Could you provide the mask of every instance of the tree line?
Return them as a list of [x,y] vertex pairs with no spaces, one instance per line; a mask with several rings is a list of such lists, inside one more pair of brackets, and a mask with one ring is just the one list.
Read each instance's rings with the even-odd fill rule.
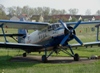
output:
[[[38,7],[34,8],[27,6],[20,7],[18,6],[14,6],[6,8],[1,4],[0,5],[0,19],[7,19],[12,16],[14,15],[19,16],[22,14],[25,14],[29,16],[36,15],[44,15],[42,16],[47,15],[48,16],[49,15],[53,15],[66,14],[77,15],[79,11],[78,9],[74,8],[70,8],[68,11],[68,12],[64,9],[59,10],[61,9],[56,9],[48,7]],[[91,15],[91,10],[89,9],[87,9],[85,13],[87,15]],[[100,10],[97,10],[96,15],[100,15]]]

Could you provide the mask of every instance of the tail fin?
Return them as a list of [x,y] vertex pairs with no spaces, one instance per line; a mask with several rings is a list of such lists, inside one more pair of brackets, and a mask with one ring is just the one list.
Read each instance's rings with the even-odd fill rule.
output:
[[24,36],[18,36],[18,43],[25,43],[25,38],[27,35],[27,31],[24,29],[18,29],[18,34],[24,34]]
[[[18,34],[24,34],[24,36],[18,36],[18,43],[25,43],[25,38],[27,35],[27,30],[23,29],[18,29]],[[20,21],[25,21],[25,19],[24,18],[20,18]]]

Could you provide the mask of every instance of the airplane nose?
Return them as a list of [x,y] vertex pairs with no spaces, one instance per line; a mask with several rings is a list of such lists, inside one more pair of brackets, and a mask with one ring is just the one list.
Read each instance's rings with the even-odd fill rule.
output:
[[65,29],[64,28],[64,32],[65,36],[69,34],[70,34],[70,37],[72,37],[72,35],[76,35],[76,33],[74,29],[72,28],[74,27],[68,26],[68,29],[71,31],[69,31]]
[[60,44],[62,45],[66,43],[66,40],[68,42],[69,41],[73,39],[74,39],[79,43],[82,45],[83,45],[83,44],[80,39],[76,36],[75,30],[79,25],[81,22],[81,20],[80,20],[76,23],[74,27],[69,26],[66,24],[61,21],[63,20],[59,20],[59,21],[65,29],[64,31],[65,35]]
[[65,29],[64,28],[64,33],[65,35],[69,34],[69,31]]

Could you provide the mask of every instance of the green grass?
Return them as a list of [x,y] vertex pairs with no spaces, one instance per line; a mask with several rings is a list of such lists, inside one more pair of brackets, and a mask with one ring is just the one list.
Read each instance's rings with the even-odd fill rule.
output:
[[0,61],[0,73],[2,73],[4,70],[4,73],[99,73],[100,71],[100,61],[98,61],[91,63],[87,64],[89,63],[85,64],[84,63],[82,64],[74,64],[76,63],[72,64],[65,63],[63,64],[64,63],[58,64],[53,64],[45,63],[47,64],[40,63],[26,62],[11,62],[8,60],[12,57],[8,56],[4,56],[0,57],[1,58],[3,59],[1,60]]
[[[24,51],[20,50],[20,53],[19,50],[3,49],[1,47],[0,52],[0,73],[100,73],[100,60],[95,61],[91,63],[85,63],[87,64],[83,63],[55,63],[57,64],[51,63],[42,63],[36,62],[38,63],[30,62],[14,62],[10,61],[11,58],[17,55],[21,55]],[[88,42],[95,41],[96,39],[96,29],[93,33],[91,30],[92,27],[94,27],[94,25],[85,25],[83,26],[84,25],[80,26],[76,29],[77,35],[83,42]],[[84,56],[88,57],[92,55],[100,55],[100,51],[99,47],[91,47],[93,48],[89,47],[87,48],[83,47],[79,47],[81,48],[75,49],[73,47],[74,52],[79,54],[80,56]],[[12,33],[16,32],[17,34],[17,30],[13,29],[5,29],[9,32],[6,33]],[[61,53],[56,55],[54,52],[53,56],[69,56],[65,54],[61,52],[59,52]],[[7,39],[8,39],[12,42],[14,42],[13,39],[12,39],[8,37]],[[74,43],[78,43],[74,40],[70,42],[71,44]],[[31,53],[31,55],[40,55],[37,53]],[[3,41],[4,41],[2,37],[0,40]],[[88,29],[86,33],[86,28],[88,28]],[[45,54],[43,53],[39,54],[41,55]],[[32,32],[32,31],[33,30],[29,31]],[[81,33],[80,31],[81,29]]]
[[[80,63],[75,63],[77,64],[73,63],[72,64],[70,63],[55,63],[57,64],[51,63],[44,63],[46,64],[38,62],[37,63],[31,62],[14,62],[10,61],[11,58],[17,55],[19,50],[9,50],[9,56],[8,54],[8,50],[6,49],[0,49],[0,73],[4,71],[4,73],[52,73],[50,72],[55,73],[63,73],[61,72],[66,73],[99,73],[100,71],[100,60],[95,61],[91,63],[85,63],[87,64],[83,63],[82,64]],[[97,47],[92,47],[94,48],[90,48],[84,49],[85,48],[74,49],[74,53],[75,52],[80,54],[80,56],[85,56],[89,57],[90,55],[95,54],[100,55],[100,49]],[[53,54],[53,56],[65,56],[67,55],[61,52],[60,53],[59,55]],[[38,53],[31,53],[31,55],[38,55]],[[19,54],[23,53],[23,51],[19,51],[21,52]],[[43,54],[42,52],[41,56]]]

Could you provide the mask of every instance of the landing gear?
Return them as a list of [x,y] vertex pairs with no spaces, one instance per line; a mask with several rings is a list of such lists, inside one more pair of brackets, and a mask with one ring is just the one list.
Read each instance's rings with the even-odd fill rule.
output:
[[47,52],[47,48],[45,48],[45,52],[44,53],[46,54],[42,55],[42,59],[41,57],[43,63],[46,63],[47,62],[47,58],[53,54],[54,50],[52,50],[48,55]]
[[[79,58],[79,55],[77,53],[75,55],[70,45],[68,45],[70,52],[68,52],[66,49],[61,49],[61,51],[69,55],[74,58],[74,61],[79,61],[80,58]],[[71,52],[71,53],[70,53]]]
[[26,57],[28,55],[25,53],[23,53],[23,57]]
[[79,61],[79,55],[76,53],[74,56],[74,61]]
[[47,59],[46,55],[42,55],[42,62],[45,63],[47,62]]
[[79,61],[79,55],[76,53],[75,55],[74,53],[70,45],[69,44],[69,48],[72,54],[72,57],[74,57],[74,61]]

